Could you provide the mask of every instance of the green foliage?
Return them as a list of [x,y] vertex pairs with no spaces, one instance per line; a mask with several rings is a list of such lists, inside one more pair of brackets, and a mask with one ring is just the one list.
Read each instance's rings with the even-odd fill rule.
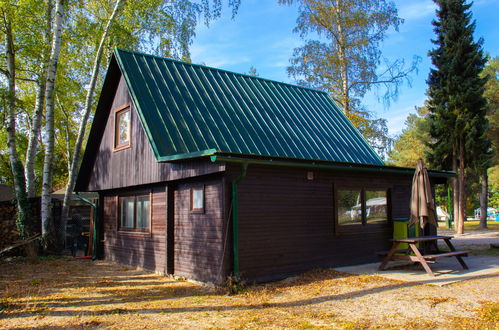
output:
[[486,135],[487,121],[485,117],[486,111],[486,102],[483,96],[486,79],[479,77],[486,61],[481,48],[482,40],[474,43],[473,38],[475,23],[471,21],[470,4],[465,4],[463,0],[436,0],[439,7],[437,14],[438,20],[433,22],[434,30],[438,38],[432,42],[437,46],[429,53],[434,67],[430,71],[428,82],[428,108],[430,112],[430,132],[431,140],[427,155],[434,168],[451,168],[452,157],[458,157],[459,146],[464,143],[466,160],[469,166],[483,166],[487,161],[490,145]]
[[419,158],[425,159],[425,154],[427,151],[427,145],[429,141],[429,123],[427,117],[427,108],[423,107],[417,108],[417,114],[410,114],[405,121],[405,127],[400,135],[396,137],[393,144],[393,148],[389,153],[389,158],[388,163],[398,166],[409,167],[415,167],[416,163]]
[[[115,1],[100,1],[87,0],[65,2],[66,12],[64,21],[61,50],[58,66],[55,90],[55,141],[54,152],[56,161],[53,168],[53,182],[56,189],[66,185],[68,168],[82,115],[87,86],[90,80],[95,53],[107,20],[114,7]],[[195,29],[200,19],[207,24],[220,16],[224,2],[217,0],[204,0],[200,1],[188,0],[171,1],[157,0],[146,0],[142,1],[125,1],[117,18],[111,28],[103,57],[101,68],[107,67],[111,53],[115,47],[146,51],[160,55],[190,61],[189,47],[195,35]],[[44,40],[46,26],[51,24],[53,17],[53,8],[48,8],[49,1],[39,0],[0,0],[0,8],[12,17],[14,41],[16,52],[16,66],[18,78],[16,88],[17,93],[16,106],[18,110],[17,127],[18,152],[23,163],[33,114],[37,83],[41,80],[42,54],[50,49],[50,40]],[[6,145],[6,135],[3,128],[0,133],[0,183],[12,184],[13,180]],[[35,161],[36,191],[40,193],[43,164],[44,145],[42,140],[43,132],[39,138],[40,145]],[[3,125],[5,117],[4,108],[5,80],[0,79],[0,121]],[[228,0],[227,5],[236,14],[240,0]],[[106,71],[101,69],[97,85],[99,92]],[[1,56],[0,61],[0,71],[6,67],[5,57]],[[5,46],[3,41],[0,45],[0,52],[5,53]],[[94,100],[94,108],[98,97],[98,91]]]
[[494,164],[499,164],[499,90],[499,57],[497,56],[493,58],[489,58],[487,64],[482,72],[481,76],[487,79],[485,86],[484,96],[487,101],[487,117],[489,122],[488,135],[493,144],[494,156],[495,154]]
[[488,170],[488,174],[489,180],[488,179],[489,187],[489,207],[493,207],[494,208],[499,209],[499,165],[495,165],[497,166],[492,167]]
[[[389,148],[390,142],[387,133],[386,120],[377,119],[362,107],[360,100],[374,86],[383,86],[387,90],[383,98],[387,102],[398,95],[398,89],[410,71],[415,69],[416,62],[406,71],[403,59],[390,63],[381,57],[380,45],[391,27],[396,30],[403,21],[399,17],[394,3],[383,0],[365,0],[333,2],[324,0],[279,0],[280,3],[287,4],[298,2],[300,6],[300,13],[295,30],[303,38],[313,35],[317,40],[307,40],[304,46],[295,49],[288,70],[289,75],[295,78],[300,84],[326,91],[339,103],[354,125],[359,128],[370,144],[382,154]],[[382,73],[377,70],[382,62],[387,69]]]

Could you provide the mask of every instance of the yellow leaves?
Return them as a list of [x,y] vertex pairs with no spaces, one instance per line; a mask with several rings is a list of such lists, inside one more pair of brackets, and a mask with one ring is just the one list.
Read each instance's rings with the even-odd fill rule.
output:
[[[178,281],[154,274],[127,268],[108,262],[45,260],[34,266],[19,262],[15,264],[0,264],[0,327],[26,328],[31,327],[97,327],[120,328],[138,327],[143,328],[321,328],[408,328],[493,328],[497,321],[498,302],[477,302],[478,298],[493,292],[493,278],[483,278],[450,287],[416,286],[371,275],[352,275],[328,269],[317,269],[293,278],[279,282],[250,286],[241,294],[229,296],[213,289],[193,284],[186,281]],[[405,310],[415,303],[424,308],[417,311],[420,315],[416,318]],[[35,286],[24,285],[34,280],[33,274],[42,281]],[[463,316],[454,319],[455,314]],[[470,310],[478,306],[475,312]]]

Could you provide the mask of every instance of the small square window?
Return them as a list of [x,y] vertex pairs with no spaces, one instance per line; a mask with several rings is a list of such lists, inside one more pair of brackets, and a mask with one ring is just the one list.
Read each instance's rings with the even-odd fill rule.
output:
[[130,146],[131,124],[131,116],[130,107],[127,106],[123,109],[116,111],[115,118],[115,149],[121,149]]
[[194,211],[204,211],[204,187],[199,187],[201,188],[192,188],[191,191],[191,210]]

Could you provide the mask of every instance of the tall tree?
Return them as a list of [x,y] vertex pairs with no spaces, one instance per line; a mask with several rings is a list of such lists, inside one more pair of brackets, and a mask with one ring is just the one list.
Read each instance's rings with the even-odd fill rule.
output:
[[6,70],[1,72],[5,75],[7,82],[6,100],[7,118],[7,142],[10,165],[12,172],[18,211],[18,217],[16,220],[17,227],[21,238],[25,238],[31,234],[31,225],[29,214],[29,204],[27,200],[24,177],[24,167],[21,161],[18,153],[16,137],[17,114],[16,99],[16,63],[14,41],[14,33],[12,21],[15,9],[13,5],[5,3],[1,10],[2,18],[2,31],[5,37],[5,52]]
[[479,155],[483,153],[487,143],[485,139],[487,124],[485,117],[486,113],[486,102],[483,96],[485,80],[479,76],[486,61],[481,48],[482,40],[474,42],[473,35],[475,23],[471,21],[470,4],[466,4],[464,0],[435,0],[438,6],[437,13],[437,20],[433,21],[434,29],[437,38],[431,41],[437,46],[430,53],[433,67],[430,71],[428,81],[428,106],[430,113],[430,135],[432,139],[428,156],[434,167],[451,168],[459,173],[453,184],[456,221],[456,230],[458,234],[462,234],[466,212],[465,170],[474,164]]
[[26,152],[26,169],[25,178],[28,197],[35,197],[35,163],[38,146],[38,141],[40,134],[42,123],[43,112],[45,104],[46,80],[49,52],[50,48],[49,47],[51,39],[52,21],[52,15],[53,5],[52,0],[46,0],[46,7],[45,26],[43,32],[40,69],[35,78],[36,86],[36,94],[35,105],[30,128],[28,148]]
[[46,81],[45,102],[46,113],[45,116],[45,136],[46,136],[42,191],[41,211],[42,229],[42,234],[47,240],[49,235],[54,228],[52,227],[51,200],[53,172],[54,144],[54,106],[56,77],[61,45],[61,41],[63,25],[64,5],[64,0],[56,0],[54,15],[52,45],[48,65]]
[[[383,86],[387,89],[384,97],[387,102],[398,94],[398,89],[410,72],[416,68],[417,60],[407,70],[402,59],[391,63],[382,57],[380,46],[386,36],[386,32],[391,28],[397,29],[403,21],[398,15],[397,10],[393,2],[382,0],[336,0],[332,1],[322,0],[278,0],[283,4],[298,3],[300,12],[295,30],[304,39],[311,34],[317,35],[320,40],[307,40],[304,46],[295,49],[288,72],[292,76],[302,84],[327,91],[342,107],[344,112],[369,140],[376,141],[376,137],[386,136],[386,122],[372,119],[372,114],[362,108],[360,100],[373,86]],[[378,141],[382,144],[386,141]],[[380,71],[381,66],[385,67]]]

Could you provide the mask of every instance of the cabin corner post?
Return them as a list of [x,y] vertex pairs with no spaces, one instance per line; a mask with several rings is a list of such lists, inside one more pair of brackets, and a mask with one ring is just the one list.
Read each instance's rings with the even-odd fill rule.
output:
[[238,186],[241,181],[247,176],[248,163],[246,162],[242,164],[242,169],[241,174],[237,178],[232,181],[232,207],[233,245],[233,272],[234,280],[237,281],[239,280],[239,236],[238,213]]

